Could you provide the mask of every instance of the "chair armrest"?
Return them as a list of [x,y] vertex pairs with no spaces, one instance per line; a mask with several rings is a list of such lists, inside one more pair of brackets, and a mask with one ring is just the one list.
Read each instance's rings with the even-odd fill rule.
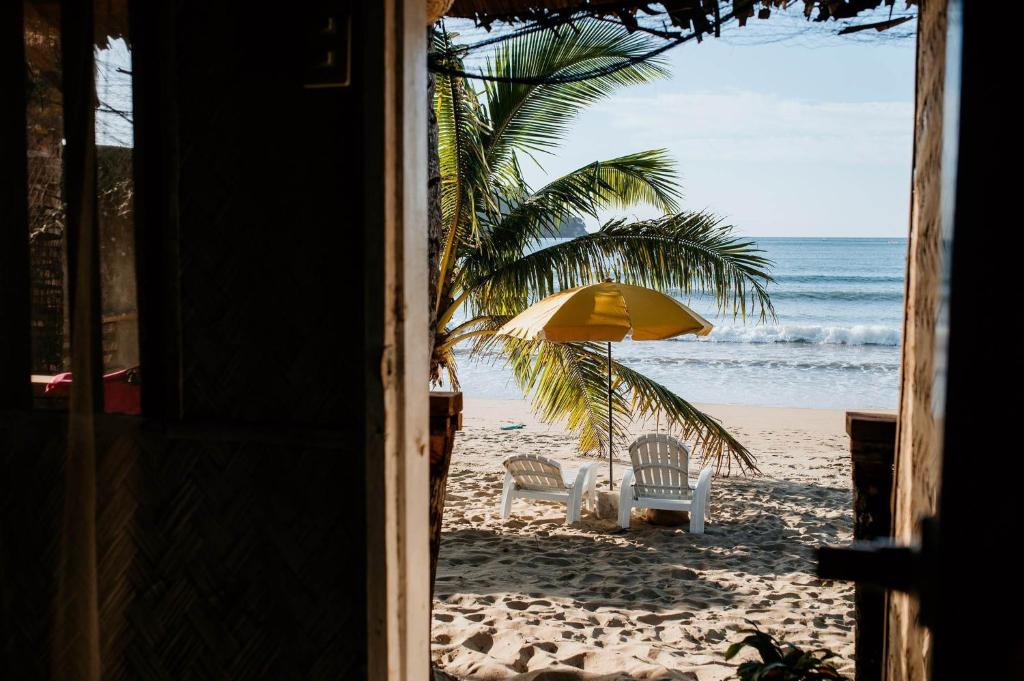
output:
[[632,468],[626,470],[620,485],[619,497],[618,520],[619,527],[625,529],[629,529],[631,512],[634,500],[633,497],[633,488],[634,472]]
[[598,462],[588,462],[581,466],[576,475],[573,485],[573,489],[584,489],[588,479],[593,473],[593,471]]
[[[710,466],[702,470],[701,475],[696,483],[690,485],[691,489],[705,491],[710,487],[711,479]],[[705,471],[709,471],[707,475],[703,475]]]
[[[699,476],[696,481],[688,479],[688,485],[691,490],[696,490],[700,482]],[[712,467],[707,466],[701,470],[701,475],[706,470],[710,471]],[[709,473],[710,476],[714,473]]]
[[633,469],[629,467],[626,471],[620,484],[620,499],[625,495],[632,496],[633,493],[632,488],[635,474]]
[[697,482],[696,486],[693,487],[694,491],[693,497],[695,504],[699,505],[701,513],[705,512],[706,508],[709,503],[709,493],[711,482],[712,470],[710,466],[702,470]]

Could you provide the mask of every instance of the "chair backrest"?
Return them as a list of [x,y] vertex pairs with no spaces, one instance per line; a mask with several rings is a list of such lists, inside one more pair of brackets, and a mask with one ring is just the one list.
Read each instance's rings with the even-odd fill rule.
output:
[[522,489],[542,491],[547,490],[565,490],[566,486],[562,473],[561,465],[558,461],[538,455],[530,454],[520,454],[507,457],[503,462],[504,467],[513,477],[518,488]]
[[688,462],[689,450],[679,439],[666,434],[650,434],[641,436],[631,444],[629,449],[634,473],[633,494],[638,497],[681,499],[690,498],[691,494],[688,479]]

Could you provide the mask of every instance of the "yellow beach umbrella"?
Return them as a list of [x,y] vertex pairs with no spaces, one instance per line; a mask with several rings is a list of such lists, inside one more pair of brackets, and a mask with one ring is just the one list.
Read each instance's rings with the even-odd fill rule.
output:
[[611,342],[618,342],[629,336],[636,341],[661,340],[689,333],[704,336],[712,331],[713,325],[683,304],[659,291],[605,280],[601,283],[565,290],[547,297],[523,311],[500,328],[498,334],[525,340],[544,340],[562,342],[607,341],[608,354],[609,477],[613,489],[612,470],[612,359]]

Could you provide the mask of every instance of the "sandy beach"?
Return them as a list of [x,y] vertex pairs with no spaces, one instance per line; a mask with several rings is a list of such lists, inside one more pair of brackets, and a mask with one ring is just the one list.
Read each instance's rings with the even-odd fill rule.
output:
[[[709,681],[733,677],[736,661],[726,663],[722,652],[753,621],[766,632],[805,647],[830,649],[839,655],[837,667],[853,674],[853,585],[820,580],[814,576],[814,549],[821,544],[850,541],[852,520],[849,458],[842,411],[718,405],[700,405],[723,422],[756,456],[764,476],[717,478],[712,485],[711,518],[704,535],[691,535],[686,527],[657,527],[644,522],[635,511],[628,533],[586,511],[576,526],[564,525],[564,506],[517,499],[511,519],[501,521],[498,510],[503,473],[500,461],[510,453],[531,452],[556,457],[571,469],[588,460],[575,452],[575,441],[562,427],[538,422],[523,401],[467,399],[451,468],[432,629],[432,654],[437,666],[459,679],[693,679]],[[600,487],[607,487],[607,463],[600,467]],[[500,430],[509,422],[525,424],[520,430]]]

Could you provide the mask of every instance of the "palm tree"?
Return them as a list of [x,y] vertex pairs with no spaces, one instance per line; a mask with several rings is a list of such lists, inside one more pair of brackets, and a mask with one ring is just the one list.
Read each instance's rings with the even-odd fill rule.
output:
[[[506,359],[520,387],[544,420],[566,420],[583,450],[607,449],[607,364],[601,346],[591,343],[526,342],[494,335],[500,325],[538,299],[567,287],[597,282],[609,276],[628,283],[678,291],[682,295],[713,294],[720,310],[743,318],[752,313],[763,319],[775,315],[766,289],[769,263],[753,243],[735,237],[733,228],[711,213],[682,211],[674,164],[665,150],[650,150],[589,164],[535,189],[525,183],[519,162],[555,150],[565,137],[572,120],[583,108],[623,86],[644,83],[667,75],[662,63],[644,60],[616,70],[604,68],[647,53],[653,48],[649,38],[606,23],[589,20],[559,32],[541,31],[507,40],[486,63],[486,72],[495,78],[477,92],[457,72],[462,68],[457,47],[446,37],[435,37],[434,48],[445,68],[437,77],[434,103],[438,120],[443,245],[436,270],[434,349],[430,368],[435,384],[445,374],[452,387],[459,387],[455,348],[466,343],[476,358],[496,353]],[[705,460],[757,471],[753,457],[721,424],[650,378],[617,363],[613,365],[615,436],[624,435],[629,418],[660,414],[694,437]],[[622,209],[646,203],[665,213],[663,219],[611,222],[587,235],[537,249],[538,239],[553,235],[567,217],[597,216],[602,209]],[[565,82],[569,77],[598,70],[599,75],[576,82]]]

